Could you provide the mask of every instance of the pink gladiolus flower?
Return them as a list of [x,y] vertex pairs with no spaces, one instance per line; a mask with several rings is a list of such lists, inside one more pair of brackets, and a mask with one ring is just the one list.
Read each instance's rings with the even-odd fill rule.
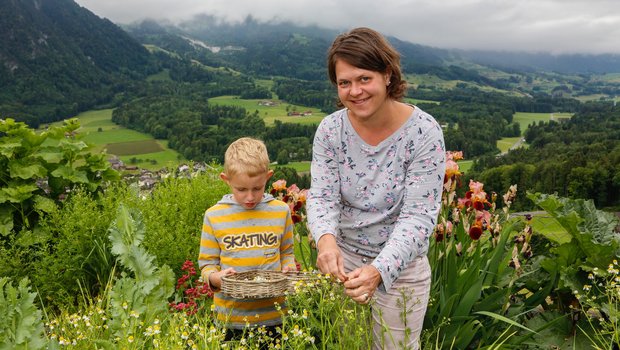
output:
[[277,191],[286,190],[286,180],[282,179],[276,181],[272,184],[272,188]]
[[454,161],[453,160],[449,160],[446,162],[445,179],[450,179],[454,176],[460,176],[461,174],[458,164]]
[[[480,182],[478,182],[471,180],[469,185],[470,189],[473,193],[474,194],[484,193],[483,191],[483,187],[484,185]],[[485,197],[486,199],[486,195],[485,193]]]
[[447,221],[446,226],[446,232],[447,234],[451,234],[453,229],[453,223],[451,221]]
[[461,151],[452,152],[454,151],[448,151],[447,150],[446,155],[447,160],[451,160],[456,161],[463,159],[463,152]]
[[298,200],[304,203],[306,202],[308,191],[307,189],[303,189],[305,190],[301,190],[298,195]]
[[298,186],[295,184],[294,184],[287,188],[288,195],[289,194],[295,195],[299,194],[300,190]]

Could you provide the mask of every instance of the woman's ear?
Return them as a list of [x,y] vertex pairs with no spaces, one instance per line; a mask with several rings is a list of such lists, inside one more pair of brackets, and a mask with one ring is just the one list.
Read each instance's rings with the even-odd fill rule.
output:
[[391,80],[392,72],[391,68],[389,67],[388,67],[385,72],[384,78],[385,78],[386,85],[389,85]]

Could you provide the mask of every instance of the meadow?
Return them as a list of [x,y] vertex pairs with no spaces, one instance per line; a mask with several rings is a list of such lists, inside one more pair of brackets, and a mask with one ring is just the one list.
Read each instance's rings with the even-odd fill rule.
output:
[[[94,145],[94,150],[99,151],[105,149],[107,153],[116,155],[125,163],[152,170],[156,170],[165,167],[175,167],[186,160],[179,153],[169,148],[166,140],[156,140],[150,135],[125,128],[116,124],[111,121],[112,109],[86,111],[76,116],[79,120],[81,127],[80,132],[84,134],[84,140]],[[256,99],[246,100],[231,96],[224,96],[209,99],[210,103],[241,107],[250,112],[258,111],[260,116],[264,119],[267,125],[273,125],[275,120],[289,123],[312,124],[318,124],[326,114],[314,108],[288,104],[276,99],[268,100],[276,104],[271,106],[259,104],[267,100]],[[516,112],[513,120],[520,123],[522,133],[530,124],[542,121],[547,122],[559,118],[572,116],[568,113],[530,113]],[[518,142],[521,137],[499,139],[497,146],[502,153],[506,152]],[[298,173],[310,172],[310,162],[291,162],[285,166],[294,168]],[[300,112],[311,111],[312,115],[308,116],[287,116],[288,111],[295,111]],[[458,161],[460,165],[465,172],[471,167],[473,160]],[[409,99],[409,103],[438,103],[433,101]],[[269,87],[269,81],[261,81],[262,86]]]
[[572,115],[572,113],[536,113],[516,112],[513,117],[513,121],[519,122],[522,135],[529,125],[533,123],[537,123],[541,121],[548,122],[552,120],[556,120],[556,121],[560,118],[570,118]]
[[81,127],[79,132],[84,135],[83,140],[93,145],[93,151],[100,151],[105,149],[108,154],[112,154],[117,156],[126,164],[137,165],[145,169],[156,170],[165,167],[173,168],[184,161],[183,157],[177,152],[169,148],[167,140],[156,140],[150,135],[126,128],[112,122],[112,109],[105,109],[101,110],[94,110],[83,112],[76,116],[80,123]]
[[[314,108],[291,104],[275,99],[268,100],[262,99],[240,99],[234,96],[221,96],[208,99],[211,104],[233,106],[244,108],[248,112],[252,113],[256,110],[268,126],[274,125],[275,120],[279,120],[284,123],[295,123],[307,125],[313,124],[317,124],[327,115],[318,109]],[[301,113],[310,112],[312,115],[300,116],[289,116],[288,112],[296,112]],[[269,105],[263,104],[260,102],[269,102],[274,103]]]

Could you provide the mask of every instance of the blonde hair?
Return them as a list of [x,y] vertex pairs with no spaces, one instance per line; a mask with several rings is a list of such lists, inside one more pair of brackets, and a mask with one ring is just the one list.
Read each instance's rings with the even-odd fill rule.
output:
[[244,137],[238,139],[229,145],[225,153],[224,162],[224,173],[229,177],[242,173],[250,176],[254,176],[269,172],[269,156],[264,142],[260,140],[248,137]]

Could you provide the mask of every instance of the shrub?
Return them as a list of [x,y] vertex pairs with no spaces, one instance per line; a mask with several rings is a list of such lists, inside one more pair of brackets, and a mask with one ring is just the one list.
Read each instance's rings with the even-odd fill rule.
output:
[[116,215],[116,211],[121,201],[131,195],[125,186],[119,185],[107,189],[103,196],[95,196],[82,189],[74,191],[64,205],[50,212],[42,221],[39,229],[47,239],[46,243],[38,252],[39,259],[35,260],[27,270],[21,272],[30,275],[34,284],[48,307],[63,307],[69,310],[78,305],[78,301],[83,294],[96,296],[107,283],[114,266],[114,260],[110,252],[107,231],[110,224]]
[[145,247],[157,257],[158,263],[167,265],[175,268],[175,274],[179,275],[182,273],[180,268],[186,260],[197,260],[200,242],[200,235],[203,221],[204,211],[222,198],[224,194],[229,193],[229,188],[218,176],[216,169],[190,179],[180,178],[170,178],[156,185],[152,192],[144,198],[131,204],[142,211],[147,229],[144,243]]

